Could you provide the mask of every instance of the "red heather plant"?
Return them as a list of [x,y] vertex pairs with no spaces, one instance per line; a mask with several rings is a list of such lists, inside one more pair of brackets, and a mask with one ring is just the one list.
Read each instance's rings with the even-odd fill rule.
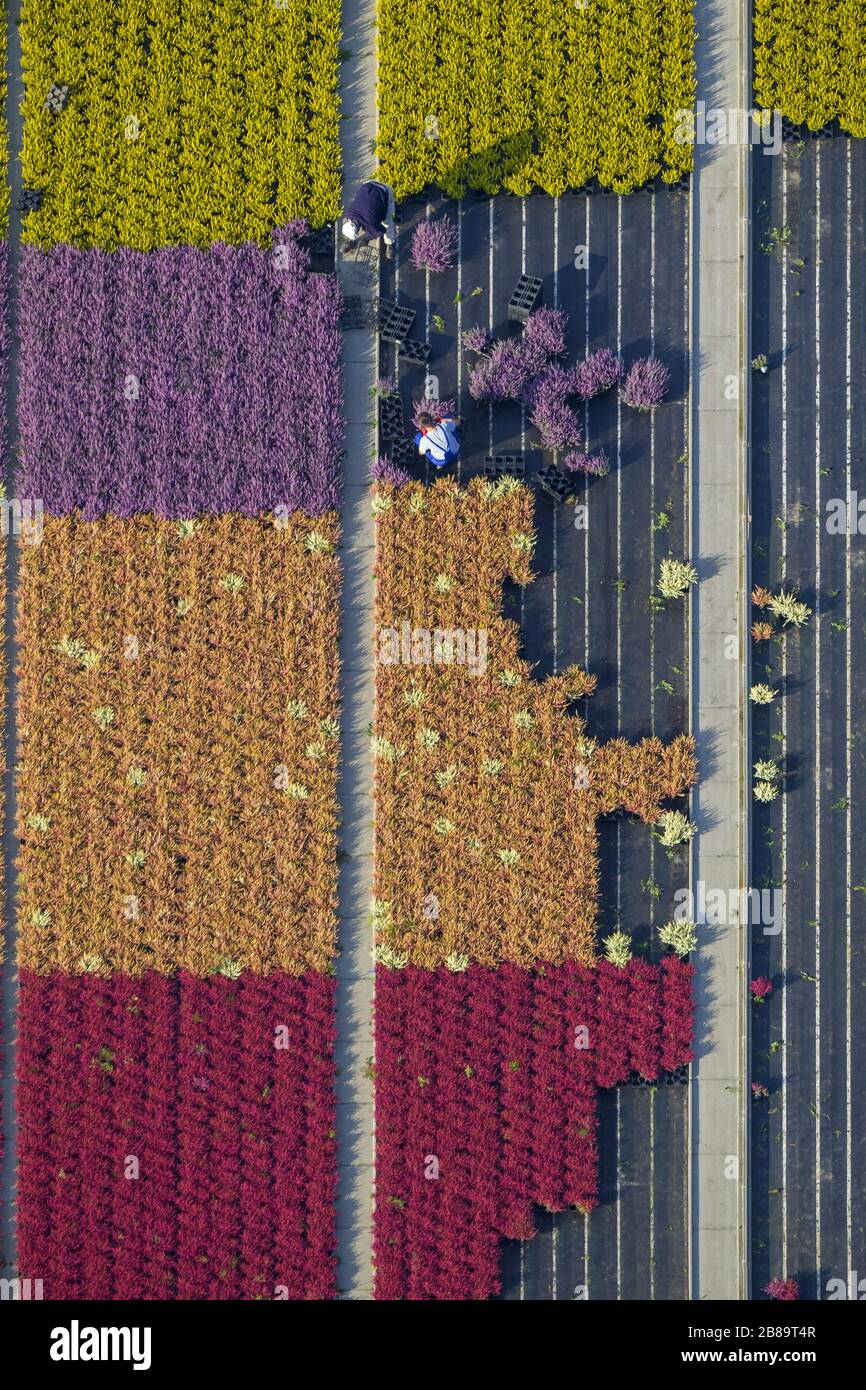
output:
[[590,399],[610,389],[622,380],[624,368],[621,358],[608,348],[604,348],[588,355],[585,359],[571,369],[572,379],[572,393],[583,399]]
[[773,985],[771,980],[766,977],[757,977],[750,982],[750,991],[752,998],[755,1003],[762,1003],[772,995],[773,991]]
[[771,1299],[777,1301],[798,1301],[800,1296],[799,1285],[795,1279],[780,1280],[770,1280],[761,1290]]
[[629,368],[620,388],[620,397],[624,404],[640,410],[650,410],[661,404],[667,394],[670,383],[670,372],[660,360],[654,357],[636,359]]
[[411,260],[416,269],[426,269],[436,273],[444,272],[452,266],[458,243],[458,230],[452,219],[446,215],[436,220],[422,222],[413,233],[411,247]]
[[487,1299],[499,1291],[499,1237],[530,1239],[534,1234],[533,1205],[591,1211],[598,1201],[597,1085],[614,1086],[636,1069],[650,1080],[690,1059],[692,968],[671,956],[658,965],[632,959],[624,970],[602,961],[594,970],[571,961],[528,970],[507,962],[494,969],[473,964],[464,970],[377,967],[375,1027],[377,1185],[374,1229],[377,1299]]
[[[22,1277],[42,1277],[47,1299],[271,1299],[282,1285],[290,1298],[325,1299],[335,1295],[334,981],[322,974],[195,978],[187,974],[101,977],[21,972],[17,1077],[19,1117],[18,1186],[19,1259]],[[128,1177],[129,1154],[141,1160],[137,1181]],[[284,1030],[287,1046],[274,1042]]]

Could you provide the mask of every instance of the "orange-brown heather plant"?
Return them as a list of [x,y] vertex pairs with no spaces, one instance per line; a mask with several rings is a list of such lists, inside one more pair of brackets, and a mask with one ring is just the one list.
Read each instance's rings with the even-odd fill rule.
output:
[[466,489],[441,479],[433,487],[380,485],[376,494],[376,715],[373,741],[376,807],[375,914],[379,958],[386,963],[461,968],[466,963],[594,961],[599,876],[597,818],[622,806],[649,823],[657,820],[666,799],[682,795],[697,777],[693,740],[681,736],[666,746],[653,737],[632,746],[619,739],[597,746],[573,702],[592,693],[596,679],[576,667],[539,683],[519,653],[519,630],[501,614],[503,580],[530,583],[534,539],[532,497],[524,486],[475,480]]
[[335,950],[338,737],[338,523],[333,513],[312,521],[298,514],[274,520],[226,516],[190,521],[46,518],[42,544],[22,547],[18,612],[20,755],[18,790],[20,965],[27,970],[104,974],[185,969],[195,974],[327,970]]
[[754,586],[751,596],[751,600],[752,604],[761,609],[767,607],[772,600],[773,596],[771,592],[762,586]]
[[773,631],[772,625],[764,621],[759,621],[752,624],[751,633],[754,641],[759,642],[768,640],[772,637]]

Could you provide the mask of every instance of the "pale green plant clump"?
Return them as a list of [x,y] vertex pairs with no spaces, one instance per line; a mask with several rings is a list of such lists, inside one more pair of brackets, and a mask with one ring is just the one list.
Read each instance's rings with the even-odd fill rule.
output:
[[759,760],[755,762],[753,772],[755,778],[759,780],[772,781],[776,779],[780,776],[780,772],[777,762],[771,758],[767,760]]
[[658,586],[659,591],[664,598],[673,599],[684,597],[692,586],[698,582],[698,575],[695,566],[669,556],[661,559]]
[[629,933],[617,931],[604,938],[602,943],[606,960],[618,968],[625,968],[632,955],[632,939]]
[[749,697],[752,702],[759,705],[767,705],[773,702],[776,697],[776,691],[771,687],[765,683],[757,683],[750,688]]
[[673,847],[683,843],[688,843],[697,832],[697,827],[684,813],[677,811],[667,811],[662,813],[656,823],[658,840],[664,847]]
[[759,780],[754,783],[753,788],[753,793],[756,800],[762,803],[769,803],[775,800],[779,794],[779,788],[772,782],[764,780]]
[[697,945],[697,927],[693,921],[673,919],[659,928],[659,938],[663,944],[667,945],[679,956],[683,957],[694,951]]
[[788,591],[781,589],[778,595],[773,595],[767,606],[774,616],[781,619],[784,625],[793,625],[797,627],[802,627],[807,623],[812,611],[804,602],[799,599],[795,591]]

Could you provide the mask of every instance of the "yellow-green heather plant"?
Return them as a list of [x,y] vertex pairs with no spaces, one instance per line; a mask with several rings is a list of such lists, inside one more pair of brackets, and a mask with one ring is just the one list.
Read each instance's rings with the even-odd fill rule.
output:
[[382,173],[403,197],[434,183],[454,197],[469,189],[527,195],[535,186],[555,196],[592,179],[625,194],[659,175],[673,183],[692,168],[693,146],[678,139],[682,111],[692,107],[695,91],[693,0],[591,0],[587,4],[557,0],[478,0],[471,6],[456,0],[379,0],[379,156]]
[[[91,0],[23,0],[21,38],[25,83],[22,163],[24,184],[44,189],[44,205],[25,219],[25,240],[42,245],[59,242],[110,249],[122,245],[141,250],[182,243],[269,241],[271,229],[302,215],[318,226],[335,217],[340,207],[339,87],[340,0]],[[67,108],[57,115],[44,108],[46,94],[54,82],[70,86]]]

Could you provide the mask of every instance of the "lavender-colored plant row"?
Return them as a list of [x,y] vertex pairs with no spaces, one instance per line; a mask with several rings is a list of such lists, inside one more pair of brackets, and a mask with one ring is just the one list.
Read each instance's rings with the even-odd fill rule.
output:
[[147,512],[180,518],[203,512],[256,514],[280,508],[317,515],[338,505],[342,434],[340,292],[334,276],[310,274],[308,254],[299,242],[303,222],[275,232],[272,252],[253,245],[167,248],[151,252],[23,248],[20,285],[20,413],[23,469],[21,495],[42,498],[47,512],[60,515],[79,508],[86,518]]

